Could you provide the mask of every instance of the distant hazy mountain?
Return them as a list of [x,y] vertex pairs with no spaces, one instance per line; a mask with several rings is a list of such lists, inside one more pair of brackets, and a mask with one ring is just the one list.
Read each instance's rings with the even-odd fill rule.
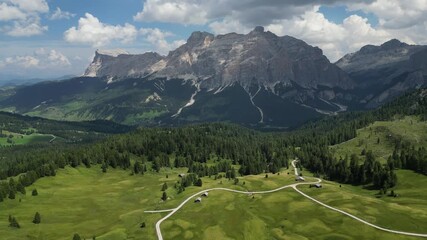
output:
[[397,40],[393,39],[379,46],[368,45],[363,47],[357,52],[348,54],[335,64],[348,73],[355,82],[355,90],[354,94],[358,96],[360,105],[369,108],[373,108],[378,106],[411,89],[427,86],[427,46],[408,45]]
[[175,124],[208,121],[228,121],[251,125],[287,127],[295,126],[324,114],[332,114],[349,109],[358,109],[376,106],[407,90],[424,84],[425,62],[425,48],[421,46],[412,46],[393,40],[380,46],[366,46],[356,53],[347,55],[335,64],[331,64],[319,48],[311,46],[300,40],[289,36],[280,37],[259,27],[245,35],[233,33],[215,36],[205,32],[194,32],[184,45],[164,56],[151,52],[135,55],[120,50],[108,51],[97,51],[93,61],[85,72],[85,76],[64,81],[42,83],[31,86],[20,87],[0,95],[0,107],[6,110],[58,119],[76,120],[109,119],[128,124]]
[[69,79],[76,76],[74,75],[64,75],[64,76],[52,78],[20,78],[8,77],[0,78],[0,87],[14,86],[25,85],[29,85],[45,81],[60,80],[64,80]]

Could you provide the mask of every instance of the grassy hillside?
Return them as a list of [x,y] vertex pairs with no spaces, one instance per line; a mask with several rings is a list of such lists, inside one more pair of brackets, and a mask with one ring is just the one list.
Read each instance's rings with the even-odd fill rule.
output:
[[[377,115],[369,113],[356,119],[339,123],[339,119],[310,127],[294,134],[262,133],[227,124],[206,124],[175,128],[143,128],[128,134],[115,135],[100,142],[63,150],[49,151],[21,151],[22,147],[2,148],[2,162],[7,165],[2,178],[14,177],[16,182],[0,182],[0,190],[4,200],[0,205],[0,236],[4,239],[70,239],[75,232],[84,238],[111,239],[156,239],[154,224],[166,213],[146,214],[143,210],[168,209],[175,207],[190,195],[205,188],[224,187],[245,190],[267,190],[294,183],[292,169],[286,170],[288,159],[299,156],[302,166],[326,178],[347,183],[351,182],[339,176],[350,173],[356,176],[370,174],[364,181],[353,182],[361,186],[325,182],[322,189],[299,188],[318,199],[385,228],[422,233],[427,229],[427,181],[427,177],[407,170],[397,170],[393,172],[372,159],[350,168],[345,163],[334,158],[372,150],[375,156],[384,161],[393,149],[396,140],[408,141],[416,146],[427,146],[426,121],[418,117],[391,118],[396,113],[389,108]],[[303,197],[290,188],[273,194],[249,196],[217,191],[212,192],[199,204],[189,202],[161,226],[166,239],[411,239],[413,238],[382,232],[318,205]],[[17,125],[4,123],[3,130],[21,134],[35,129],[40,133],[49,134],[41,129],[54,129],[60,133],[62,127],[67,126],[78,134],[98,134],[94,129],[102,129],[105,122],[77,123],[82,125],[68,125],[62,122],[45,126],[45,120],[30,118],[31,125],[26,125],[26,121],[16,121]],[[196,175],[202,179],[203,187],[190,186],[181,181],[178,189],[179,173],[191,172],[190,176]],[[239,173],[237,186],[232,180],[214,178],[217,172],[228,171],[229,176]],[[374,179],[392,180],[394,172],[398,175],[397,185],[374,184]],[[21,226],[20,230],[8,227],[8,214],[15,216]],[[383,186],[399,195],[395,197],[377,194]],[[166,203],[160,200],[163,183],[168,183]],[[31,222],[36,212],[42,215],[41,224],[36,225]],[[35,188],[39,191],[39,196],[31,196],[30,191]],[[22,195],[22,186],[28,186],[26,195]],[[148,168],[144,175],[130,173],[143,171]],[[101,166],[107,169],[107,173],[102,173]],[[182,187],[186,187],[184,192],[177,194]],[[424,155],[420,154],[420,162],[424,161]],[[373,121],[379,119],[392,119],[387,121]],[[7,199],[15,194],[16,200]],[[311,176],[310,172],[303,172],[305,176]],[[330,147],[331,143],[344,142]],[[282,170],[279,175],[270,173]],[[372,125],[357,130],[368,123]],[[150,169],[160,169],[158,174]],[[139,226],[145,222],[145,229]],[[86,131],[75,130],[80,127]],[[357,138],[343,142],[355,136]]]
[[427,121],[421,121],[420,117],[410,116],[406,116],[404,117],[397,117],[391,121],[377,121],[364,128],[357,130],[357,137],[343,143],[331,147],[336,157],[344,159],[346,155],[349,156],[352,154],[360,155],[364,148],[366,151],[371,150],[378,159],[384,162],[392,154],[396,140],[400,140],[408,142],[417,147],[422,146],[427,146]]
[[327,204],[349,212],[372,223],[395,230],[426,233],[427,225],[427,193],[425,187],[427,184],[427,177],[408,170],[397,170],[399,182],[393,191],[400,196],[394,197],[383,195],[384,196],[375,195],[375,191],[367,190],[360,186],[355,186],[342,184],[341,186],[333,182],[324,182],[324,187],[320,192],[313,188],[300,188],[311,196]]
[[[260,190],[272,189],[287,184],[294,183],[294,177],[285,170],[278,175],[258,175],[241,177],[237,186],[226,179],[203,178],[203,187],[190,187],[178,195],[172,185],[179,179],[177,175],[187,169],[163,170],[159,173],[149,173],[131,176],[128,171],[109,169],[107,173],[102,173],[98,165],[91,168],[67,168],[58,171],[57,177],[48,177],[38,180],[30,189],[37,188],[39,196],[31,196],[30,192],[24,196],[19,193],[16,200],[6,200],[0,204],[0,234],[3,239],[70,239],[75,232],[86,238],[117,240],[122,239],[156,239],[154,225],[165,213],[152,214],[144,213],[143,210],[166,209],[177,206],[184,198],[204,188],[215,187],[226,187],[239,189]],[[162,229],[165,239],[223,239],[387,239],[414,239],[379,231],[324,208],[304,198],[290,188],[276,193],[252,197],[220,191],[211,192],[208,198],[204,198],[201,204],[190,202],[162,225]],[[338,184],[330,182],[326,183],[323,189],[300,188],[316,198],[382,226],[407,231],[423,232],[427,227],[427,196],[424,195],[427,178],[408,171],[398,171],[403,182],[395,189],[401,196],[397,198],[385,197],[376,199],[375,192],[347,185],[340,188]],[[9,214],[13,215],[21,225],[21,229],[10,228],[7,221]],[[169,198],[166,202],[161,202],[161,185],[166,182],[169,187],[167,191]],[[41,224],[36,225],[31,222],[36,211],[41,214]],[[139,228],[142,222],[146,222],[146,228]]]
[[55,141],[60,141],[63,139],[58,138],[53,135],[47,134],[31,133],[33,134],[22,134],[5,131],[3,131],[0,138],[0,146],[24,145],[27,144],[45,143],[49,143]]
[[38,143],[66,142],[83,142],[95,140],[103,138],[108,135],[116,133],[123,133],[131,130],[134,128],[107,121],[68,122],[51,120],[35,117],[25,116],[3,112],[0,112],[0,145],[5,146]]
[[188,82],[180,80],[169,80],[159,79],[147,81],[147,79],[128,79],[108,84],[106,79],[86,77],[80,77],[62,81],[53,81],[40,83],[29,86],[19,86],[3,93],[0,90],[0,110],[12,112],[58,120],[77,121],[84,121],[102,119],[133,125],[144,123],[149,124],[158,124],[157,118],[168,116],[173,114],[190,99],[191,95],[196,89]]

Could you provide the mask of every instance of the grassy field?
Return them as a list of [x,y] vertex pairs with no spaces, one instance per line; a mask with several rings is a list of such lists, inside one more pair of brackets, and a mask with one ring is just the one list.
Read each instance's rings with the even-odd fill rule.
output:
[[[205,188],[216,187],[225,187],[238,189],[261,190],[271,189],[295,182],[291,171],[285,170],[279,175],[262,175],[241,177],[237,186],[226,179],[203,178],[203,187],[190,187],[178,195],[172,185],[179,179],[177,175],[187,169],[163,170],[159,173],[150,173],[132,176],[126,171],[109,169],[107,174],[102,173],[98,165],[91,168],[68,168],[59,170],[57,176],[40,179],[28,190],[26,196],[18,195],[16,200],[6,200],[0,204],[0,239],[71,239],[75,232],[88,239],[96,235],[96,239],[156,239],[154,224],[167,213],[146,214],[143,210],[164,209],[173,208],[188,196]],[[169,219],[163,223],[162,228],[165,239],[413,239],[379,231],[315,204],[291,189],[287,189],[280,192],[252,197],[245,195],[219,191],[211,192],[208,198],[204,198],[201,204],[190,202]],[[385,197],[376,199],[375,192],[352,186],[344,185],[341,189],[336,183],[325,183],[324,189],[310,189],[304,186],[299,188],[321,200],[382,226],[406,231],[423,232],[427,227],[427,177],[418,175],[408,171],[398,171],[400,182],[396,192],[402,196],[395,198]],[[8,227],[8,214],[15,216],[21,225],[21,230]],[[169,187],[167,191],[169,198],[166,202],[161,202],[161,186],[166,181]],[[36,211],[42,215],[42,223],[38,225],[31,223]],[[30,196],[31,188],[37,188],[39,196]],[[139,228],[142,222],[146,222],[146,228]]]
[[360,155],[363,149],[371,150],[380,161],[385,162],[392,152],[393,152],[395,139],[400,138],[406,141],[408,141],[417,146],[427,146],[427,121],[420,121],[418,117],[406,116],[407,117],[395,119],[394,121],[378,121],[368,126],[357,131],[357,137],[344,143],[330,147],[335,151],[335,155],[339,158],[343,158],[347,155],[355,154]]
[[[96,235],[98,239],[155,239],[154,223],[164,214],[144,214],[144,210],[171,208],[179,204],[189,194],[200,191],[200,187],[191,187],[178,196],[173,186],[178,179],[178,174],[186,171],[186,169],[176,169],[161,173],[130,176],[128,171],[109,169],[107,174],[103,174],[98,166],[90,168],[67,168],[58,171],[57,176],[40,179],[28,190],[25,196],[18,194],[15,200],[6,200],[0,204],[0,233],[1,239],[70,239],[74,233],[79,233],[82,237],[91,238]],[[206,178],[204,185],[209,186],[220,186],[233,187],[232,182],[225,179],[216,181]],[[22,229],[13,229],[8,227],[8,214],[15,216],[20,224]],[[170,199],[165,202],[161,202],[161,186],[166,181],[170,187],[167,191]],[[42,216],[42,224],[36,225],[31,222],[37,210]],[[30,193],[33,188],[38,189],[39,195],[34,197]],[[146,223],[147,227],[143,229],[139,228],[142,222]],[[170,175],[166,179],[166,174]]]
[[14,133],[3,131],[4,134],[13,136],[13,138],[11,138],[12,142],[7,141],[8,137],[0,137],[0,146],[20,145],[24,144],[28,144],[41,143],[49,142],[55,137],[52,135],[48,134],[44,134],[34,133],[29,135]]
[[388,196],[379,197],[374,191],[363,189],[362,187],[342,184],[340,188],[339,184],[331,182],[323,182],[323,190],[305,187],[300,187],[301,190],[313,197],[327,204],[350,213],[377,225],[395,230],[406,231],[420,233],[427,233],[427,177],[408,170],[396,170],[399,182],[394,190],[399,196],[395,198]]

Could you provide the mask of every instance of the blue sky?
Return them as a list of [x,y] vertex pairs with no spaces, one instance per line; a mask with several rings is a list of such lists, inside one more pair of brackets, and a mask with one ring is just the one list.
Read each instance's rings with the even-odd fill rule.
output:
[[82,73],[92,58],[96,49],[123,49],[131,53],[141,53],[147,51],[155,51],[165,54],[184,43],[192,31],[207,31],[217,34],[232,32],[246,33],[259,24],[278,35],[290,35],[301,39],[312,45],[322,48],[326,56],[333,62],[347,53],[356,51],[365,44],[380,44],[392,38],[396,38],[412,44],[426,44],[427,22],[427,0],[345,0],[341,1],[333,0],[267,0],[263,1],[245,0],[180,0],[35,0],[0,0],[0,80],[15,78],[48,78],[71,74],[78,75]]

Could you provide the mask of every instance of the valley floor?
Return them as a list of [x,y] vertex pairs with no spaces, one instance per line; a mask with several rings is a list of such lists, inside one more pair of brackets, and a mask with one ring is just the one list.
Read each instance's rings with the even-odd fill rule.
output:
[[[131,176],[127,171],[109,169],[107,173],[102,173],[98,165],[91,168],[66,168],[58,171],[57,177],[47,177],[39,180],[27,190],[26,197],[18,194],[16,200],[6,200],[0,204],[0,236],[4,239],[71,239],[75,232],[89,240],[94,236],[98,239],[157,239],[154,224],[168,213],[147,214],[145,210],[174,208],[189,196],[204,189],[215,187],[223,187],[241,190],[270,190],[281,186],[295,183],[292,169],[283,169],[279,175],[259,175],[242,177],[237,185],[226,179],[203,178],[203,187],[190,187],[180,194],[172,187],[179,178],[177,174],[186,172],[186,169],[164,169],[159,173],[149,173]],[[290,188],[275,193],[263,195],[255,194],[254,197],[226,192],[213,192],[199,204],[190,202],[162,224],[162,232],[165,239],[417,239],[380,231],[325,208],[305,198]],[[403,231],[423,233],[427,227],[427,177],[404,170],[398,170],[399,184],[395,190],[400,196],[396,198],[384,196],[378,199],[375,192],[357,186],[345,185],[324,181],[322,190],[305,186],[298,187],[305,193],[334,207],[344,210],[365,220],[383,227]],[[8,227],[8,214],[14,215],[21,226],[21,230]],[[169,187],[167,191],[169,198],[165,203],[161,201],[161,187],[165,181]],[[41,214],[41,224],[36,225],[31,222],[36,211]],[[39,196],[31,196],[31,188],[37,188]],[[146,223],[146,228],[139,228],[142,222]]]

